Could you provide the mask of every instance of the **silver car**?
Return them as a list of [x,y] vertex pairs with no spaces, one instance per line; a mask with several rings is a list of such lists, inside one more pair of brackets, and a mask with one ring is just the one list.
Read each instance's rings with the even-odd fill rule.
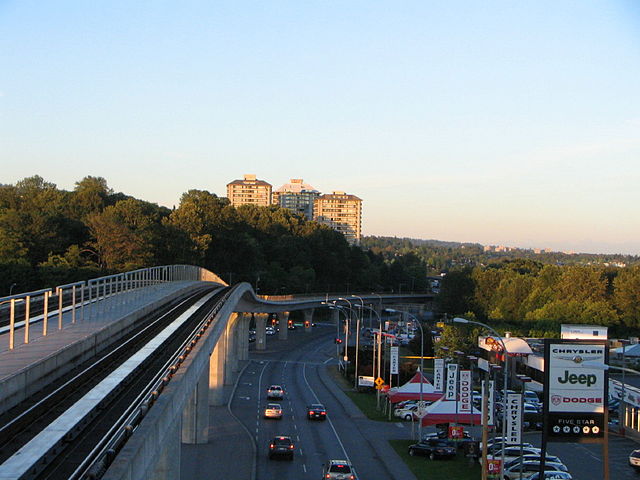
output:
[[323,472],[322,479],[351,480],[357,480],[356,471],[348,460],[337,459],[339,460],[328,460],[323,466]]

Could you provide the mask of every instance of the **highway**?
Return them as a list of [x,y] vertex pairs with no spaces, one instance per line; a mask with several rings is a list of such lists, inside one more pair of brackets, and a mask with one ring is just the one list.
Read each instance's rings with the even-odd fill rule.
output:
[[[317,327],[312,337],[301,331],[290,332],[291,349],[261,354],[253,354],[254,361],[244,372],[231,405],[233,413],[242,421],[254,437],[257,445],[257,478],[261,480],[280,479],[318,479],[321,475],[323,463],[329,459],[349,459],[355,467],[360,478],[392,478],[388,473],[384,464],[374,457],[372,448],[368,448],[366,422],[359,422],[347,413],[332,391],[336,387],[318,371],[335,360],[335,346],[332,342],[335,327]],[[263,419],[263,410],[267,402],[266,391],[271,384],[281,385],[287,393],[281,402],[284,413],[282,420]],[[290,435],[297,447],[294,460],[277,459],[269,460],[267,455],[269,442],[276,435]],[[321,403],[327,408],[328,417],[327,421],[311,421],[306,418],[306,404]]]

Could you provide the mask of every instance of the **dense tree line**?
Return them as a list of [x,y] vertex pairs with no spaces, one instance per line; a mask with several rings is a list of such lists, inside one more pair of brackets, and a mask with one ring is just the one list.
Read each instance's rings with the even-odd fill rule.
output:
[[323,225],[309,221],[279,207],[231,206],[227,200],[207,191],[191,190],[183,194],[177,208],[169,209],[111,190],[104,178],[88,176],[76,183],[73,191],[62,190],[38,176],[22,179],[14,185],[0,185],[0,294],[7,294],[14,283],[14,292],[31,290],[112,273],[165,264],[189,264],[202,266],[216,273],[230,283],[248,281],[263,294],[322,292],[393,291],[426,288],[426,265],[414,254],[400,254],[391,258],[347,243],[342,235]]
[[468,268],[450,272],[443,279],[439,301],[440,309],[450,315],[475,315],[478,319],[502,326],[519,334],[544,337],[558,334],[560,323],[603,325],[618,333],[637,332],[640,327],[640,266],[621,268],[610,268],[594,266],[566,266],[546,265],[528,260],[514,260],[482,267]]

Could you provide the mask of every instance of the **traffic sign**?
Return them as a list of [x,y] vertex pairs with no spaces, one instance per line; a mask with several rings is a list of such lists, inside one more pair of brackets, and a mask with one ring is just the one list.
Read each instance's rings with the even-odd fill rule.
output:
[[380,377],[378,377],[375,381],[376,386],[380,387],[381,386],[384,384],[384,380]]

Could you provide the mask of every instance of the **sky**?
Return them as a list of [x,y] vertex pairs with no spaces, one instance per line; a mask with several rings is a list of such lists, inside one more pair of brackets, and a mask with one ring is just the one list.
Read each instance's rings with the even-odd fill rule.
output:
[[226,196],[226,184],[249,173],[278,187],[297,177],[324,193],[343,190],[363,199],[363,234],[393,236],[581,252],[640,254],[640,2],[633,0],[439,1],[303,1],[60,1],[0,0],[0,183],[10,184],[37,174],[67,191],[87,175],[104,177],[113,190],[169,207],[179,205],[181,195],[192,188]]

